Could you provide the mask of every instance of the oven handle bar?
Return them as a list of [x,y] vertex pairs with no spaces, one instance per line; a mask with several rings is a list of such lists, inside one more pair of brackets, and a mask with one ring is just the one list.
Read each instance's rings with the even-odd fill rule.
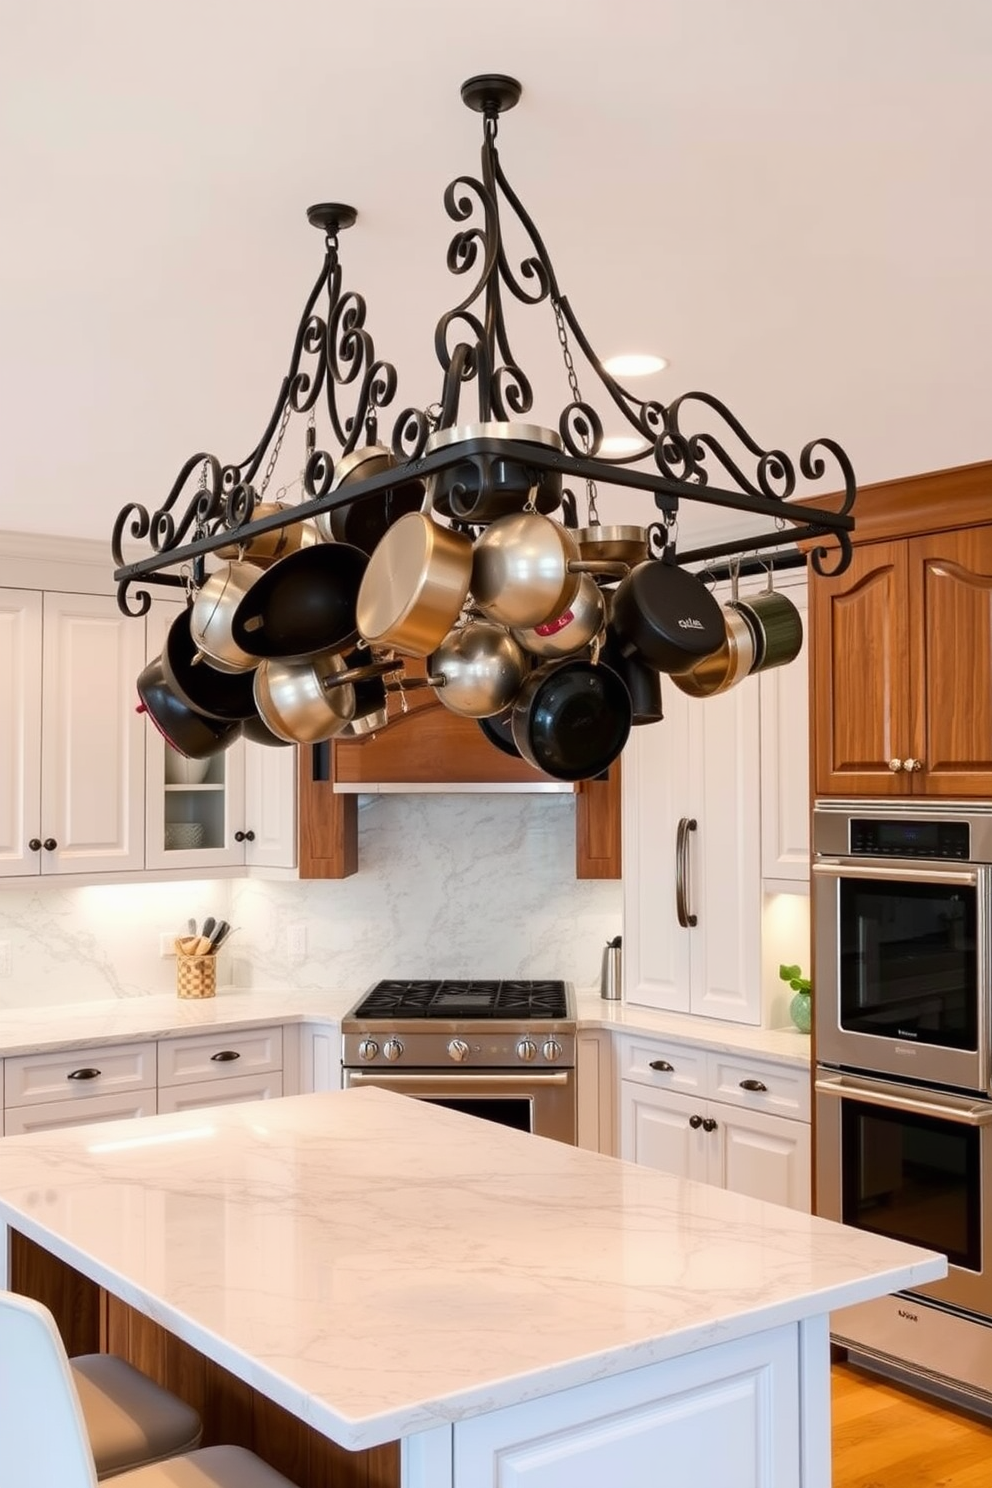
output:
[[858,879],[879,881],[931,883],[935,882],[973,886],[977,883],[977,873],[973,870],[951,870],[937,864],[903,869],[890,864],[869,867],[864,861],[855,863],[845,859],[816,861],[812,866],[812,874],[826,878]]
[[465,1087],[469,1085],[476,1091],[483,1087],[505,1090],[511,1088],[524,1093],[528,1087],[567,1086],[574,1072],[570,1070],[503,1074],[475,1071],[453,1074],[447,1070],[424,1074],[346,1069],[345,1073],[350,1085],[386,1083],[397,1092],[405,1088],[415,1090],[430,1085],[436,1086],[442,1083]]
[[930,1098],[929,1094],[922,1091],[908,1091],[906,1087],[899,1087],[899,1093],[895,1093],[886,1086],[843,1075],[816,1078],[815,1093],[838,1098],[848,1097],[865,1103],[925,1116],[932,1116],[973,1127],[979,1127],[992,1123],[992,1102],[977,1104],[964,1098],[958,1103],[951,1104],[944,1100]]

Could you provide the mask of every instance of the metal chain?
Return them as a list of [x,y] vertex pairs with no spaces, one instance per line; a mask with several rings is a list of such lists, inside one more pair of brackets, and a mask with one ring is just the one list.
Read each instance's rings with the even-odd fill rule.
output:
[[[579,404],[583,402],[563,315],[558,300],[551,299],[556,321],[558,337],[573,403]],[[585,482],[588,512],[588,525],[597,527],[600,523],[596,500],[596,485],[588,477]],[[590,448],[587,434],[584,439],[586,454]]]
[[292,410],[288,400],[284,408],[279,428],[276,437],[259,490],[259,498],[263,497],[272,477],[280,452],[283,440]]

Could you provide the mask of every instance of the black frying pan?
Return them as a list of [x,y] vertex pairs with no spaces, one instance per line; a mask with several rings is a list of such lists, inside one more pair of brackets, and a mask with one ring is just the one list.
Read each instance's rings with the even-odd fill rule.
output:
[[231,745],[241,732],[241,723],[209,718],[191,708],[171,691],[165,679],[161,658],[157,658],[145,667],[137,679],[137,688],[140,701],[138,712],[145,712],[170,746],[188,758],[203,759],[219,753]]
[[576,659],[539,666],[527,679],[513,707],[512,738],[524,760],[553,778],[570,782],[599,777],[619,755],[628,739],[632,724],[632,700],[621,678],[608,667]]
[[276,562],[251,587],[234,611],[231,626],[233,640],[246,651],[263,659],[302,660],[319,651],[343,651],[358,638],[355,611],[359,589],[369,556],[351,544],[331,542],[300,550]]
[[186,607],[170,625],[161,657],[164,678],[171,691],[190,708],[206,716],[226,722],[258,717],[253,695],[253,675],[251,671],[225,672],[210,666],[208,658],[197,659],[200,654],[191,632],[192,608]]

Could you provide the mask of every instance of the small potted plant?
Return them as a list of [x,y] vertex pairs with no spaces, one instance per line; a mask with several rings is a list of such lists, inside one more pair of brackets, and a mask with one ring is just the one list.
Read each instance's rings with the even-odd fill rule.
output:
[[811,980],[803,976],[800,965],[783,965],[779,967],[780,978],[788,983],[795,994],[789,1005],[789,1015],[795,1027],[801,1032],[809,1034],[811,1030],[811,999],[812,989]]

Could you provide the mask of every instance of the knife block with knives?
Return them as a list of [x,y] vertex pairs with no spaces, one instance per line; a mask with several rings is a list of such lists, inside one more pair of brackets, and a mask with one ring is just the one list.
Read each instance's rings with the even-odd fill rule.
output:
[[[174,943],[177,961],[177,994],[180,998],[199,999],[214,997],[216,991],[216,953],[232,929],[226,921],[217,922],[211,918],[204,922],[201,932],[177,938]],[[195,922],[190,922],[190,931],[195,933]]]

